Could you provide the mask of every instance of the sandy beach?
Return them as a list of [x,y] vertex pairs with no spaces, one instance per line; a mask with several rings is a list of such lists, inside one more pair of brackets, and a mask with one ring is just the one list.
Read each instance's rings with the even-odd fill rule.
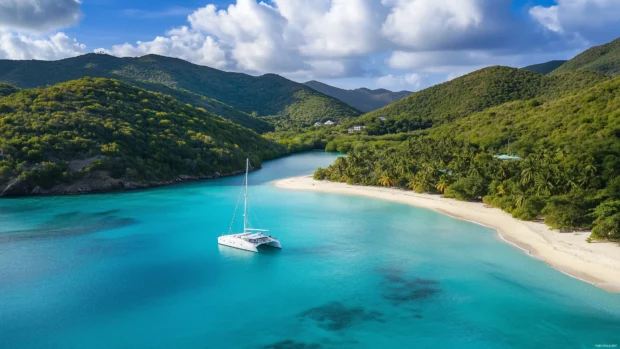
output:
[[545,262],[552,267],[571,276],[590,283],[608,291],[620,293],[620,245],[613,243],[588,243],[584,240],[590,235],[586,232],[570,233],[562,233],[552,230],[543,223],[521,221],[498,209],[489,207],[481,203],[462,202],[443,198],[438,195],[422,194],[398,189],[356,186],[324,181],[315,181],[310,175],[285,179],[274,182],[275,186],[282,189],[311,191],[369,197],[401,203],[432,210],[451,216],[486,226],[497,230],[502,239],[532,256]]

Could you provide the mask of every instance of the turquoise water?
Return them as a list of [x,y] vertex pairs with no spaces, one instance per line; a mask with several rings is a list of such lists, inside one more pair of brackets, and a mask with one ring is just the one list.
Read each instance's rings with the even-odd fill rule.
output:
[[250,174],[252,219],[256,226],[269,227],[284,245],[284,250],[254,254],[217,246],[216,236],[228,230],[242,177],[188,184],[137,192],[86,196],[0,200],[0,348],[157,348],[516,348],[594,348],[600,344],[620,345],[620,295],[610,294],[554,270],[499,240],[492,230],[425,210],[373,199],[280,190],[269,184],[270,180],[308,173],[333,161],[334,154],[310,153],[268,162],[261,171]]

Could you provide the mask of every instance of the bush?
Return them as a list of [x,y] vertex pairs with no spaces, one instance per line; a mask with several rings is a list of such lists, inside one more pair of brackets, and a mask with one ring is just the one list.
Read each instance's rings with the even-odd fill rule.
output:
[[590,221],[588,218],[588,210],[585,206],[583,198],[578,198],[566,196],[556,197],[551,198],[541,213],[545,216],[545,223],[554,229],[582,229],[591,227]]
[[328,142],[325,148],[325,151],[328,152],[336,152],[337,150],[337,146],[336,142],[332,141]]
[[316,180],[325,180],[326,176],[326,172],[325,169],[321,168],[318,168],[314,173],[313,178]]
[[546,201],[540,197],[536,196],[527,199],[524,203],[522,207],[517,208],[512,211],[512,217],[520,219],[529,221],[534,220],[538,218],[542,215],[542,211],[546,205]]
[[620,212],[613,215],[597,221],[592,231],[592,237],[598,239],[620,240]]
[[511,197],[502,195],[488,195],[483,197],[483,202],[488,205],[494,207],[501,209],[508,212],[512,212],[514,208],[514,202]]
[[472,201],[481,199],[488,191],[488,183],[484,178],[478,175],[471,175],[461,179],[449,186],[445,192],[445,197],[452,198],[463,201]]

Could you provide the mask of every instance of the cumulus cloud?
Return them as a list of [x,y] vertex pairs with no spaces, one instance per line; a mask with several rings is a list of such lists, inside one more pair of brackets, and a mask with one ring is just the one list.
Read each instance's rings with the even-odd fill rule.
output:
[[24,60],[28,59],[49,60],[54,60],[85,54],[86,46],[69,37],[61,32],[48,37],[34,38],[28,36],[11,33],[0,33],[0,59]]
[[381,33],[381,27],[387,13],[387,9],[380,1],[371,0],[274,0],[281,16],[287,20],[287,36],[299,44],[299,51],[306,56],[332,57],[333,58],[354,56],[367,54],[385,46]]
[[80,0],[0,0],[0,29],[7,31],[20,31],[41,33],[66,27],[76,24],[81,17],[80,4]]
[[531,8],[529,12],[532,17],[545,27],[551,31],[560,33],[564,31],[558,17],[558,7],[554,6],[548,7],[536,6]]
[[[526,6],[523,16],[514,12],[512,0],[238,0],[224,8],[211,4],[197,9],[187,16],[187,22],[151,40],[112,46],[104,51],[119,56],[140,56],[151,53],[176,57],[215,68],[256,73],[274,72],[296,79],[363,77],[372,79],[377,85],[394,89],[417,89],[429,83],[464,74],[488,65],[498,64],[520,66],[548,59],[565,58],[589,45],[608,41],[620,31],[620,0],[558,0],[550,6]],[[75,23],[80,17],[80,0],[0,0],[0,53],[1,57],[53,59],[84,53],[85,47],[61,33],[47,37],[29,37],[18,33],[26,31],[39,33]],[[154,18],[182,13],[185,9],[173,8],[168,11],[149,13],[138,10],[127,10],[126,14],[144,18]]]
[[548,7],[538,6],[532,7],[529,12],[532,17],[544,27],[550,31],[561,33],[582,39],[589,43],[599,43],[615,39],[620,31],[620,1],[616,0],[556,0],[556,4]]
[[388,75],[380,77],[376,79],[376,87],[383,88],[397,91],[404,90],[416,91],[420,89],[422,84],[422,76],[416,73],[413,73],[400,76]]
[[199,32],[193,31],[186,27],[183,27],[169,31],[167,36],[156,37],[153,41],[145,42],[138,42],[135,46],[128,43],[121,45],[113,46],[111,50],[99,49],[113,55],[134,57],[150,54],[156,54],[176,57],[199,64],[213,67],[223,69],[228,67],[228,61],[225,51],[221,48],[219,43],[211,36],[206,36]]
[[533,45],[533,30],[527,31],[521,20],[516,19],[510,8],[511,0],[381,0],[273,0],[268,3],[255,0],[238,0],[233,4],[221,9],[211,4],[198,9],[188,16],[188,26],[176,29],[152,41],[114,46],[108,52],[121,56],[136,56],[148,53],[176,56],[196,63],[256,73],[274,72],[291,76],[327,77],[377,74],[376,69],[367,64],[376,54],[395,52],[389,60],[391,68],[409,69],[419,64],[403,63],[429,52],[446,51],[473,50],[492,50],[501,47]]

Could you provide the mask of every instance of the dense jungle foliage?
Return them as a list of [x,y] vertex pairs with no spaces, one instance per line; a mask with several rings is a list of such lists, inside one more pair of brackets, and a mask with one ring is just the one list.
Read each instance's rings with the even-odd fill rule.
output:
[[289,80],[274,74],[269,74],[257,77],[239,73],[232,73],[194,64],[178,59],[153,55],[136,58],[118,58],[108,55],[88,54],[82,56],[56,61],[16,61],[0,60],[0,80],[24,88],[34,88],[86,77],[98,77],[113,78],[147,90],[169,94],[180,101],[191,104],[230,119],[235,122],[260,132],[268,131],[271,126],[264,120],[260,120],[255,116],[268,116],[276,120],[303,126],[307,126],[319,121],[331,120],[336,121],[344,117],[357,116],[362,113],[338,100],[318,92],[304,85]]
[[[250,130],[199,108],[183,104],[167,95],[145,91],[114,80],[85,78],[45,88],[21,91],[0,99],[0,186],[17,178],[31,182],[44,188],[99,170],[108,171],[113,178],[120,178],[137,183],[172,180],[182,175],[195,176],[211,176],[217,173],[225,174],[244,169],[246,156],[255,165],[285,153],[285,147],[270,141]],[[72,162],[86,159],[97,159],[84,168],[71,169]]]

